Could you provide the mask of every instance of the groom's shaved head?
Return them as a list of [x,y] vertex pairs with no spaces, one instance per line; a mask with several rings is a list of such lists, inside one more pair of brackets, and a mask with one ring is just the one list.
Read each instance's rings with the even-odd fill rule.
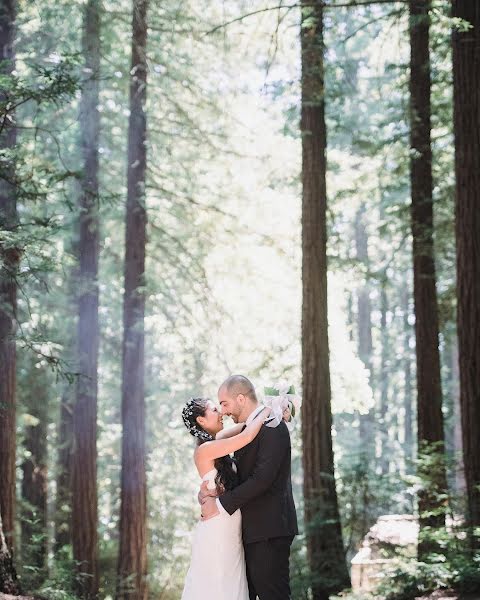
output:
[[231,375],[226,379],[220,387],[220,389],[224,388],[228,392],[229,396],[235,397],[240,394],[242,394],[247,397],[254,402],[258,402],[254,386],[248,378],[242,375]]

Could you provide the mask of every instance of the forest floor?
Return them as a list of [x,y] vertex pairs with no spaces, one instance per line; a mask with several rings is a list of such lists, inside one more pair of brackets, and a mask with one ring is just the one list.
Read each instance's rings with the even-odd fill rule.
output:
[[[414,600],[480,600],[480,595],[476,594],[470,595],[459,595],[453,591],[440,590],[431,594],[419,597]],[[17,596],[6,594],[0,592],[0,600],[40,600],[32,596]]]
[[0,593],[0,600],[35,600],[35,598],[31,596],[12,596],[14,595]]
[[453,591],[443,590],[439,590],[430,594],[416,598],[416,600],[480,600],[480,594],[460,595]]
[[[453,591],[443,590],[439,590],[428,595],[418,597],[414,600],[480,600],[480,594],[459,595],[459,594]],[[31,596],[15,596],[7,594],[0,593],[0,600],[39,600]]]

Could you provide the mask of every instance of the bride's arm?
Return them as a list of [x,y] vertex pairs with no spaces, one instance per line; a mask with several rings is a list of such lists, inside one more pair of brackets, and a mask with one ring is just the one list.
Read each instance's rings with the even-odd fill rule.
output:
[[244,427],[245,423],[239,423],[234,426],[230,428],[221,430],[221,431],[217,433],[215,439],[218,440],[232,437],[242,432],[242,428]]
[[206,442],[200,445],[195,451],[195,461],[203,461],[214,460],[236,451],[250,443],[258,434],[264,422],[264,420],[270,413],[270,408],[264,408],[242,432],[234,436],[223,439]]

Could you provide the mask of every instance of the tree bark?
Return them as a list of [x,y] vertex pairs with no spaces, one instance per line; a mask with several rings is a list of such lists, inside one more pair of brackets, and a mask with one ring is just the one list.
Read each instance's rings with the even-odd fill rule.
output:
[[71,511],[72,507],[71,490],[71,459],[73,436],[73,413],[71,384],[67,383],[61,397],[58,430],[57,480],[56,491],[55,526],[55,548],[57,552],[63,547],[72,543],[71,528]]
[[[371,379],[372,371],[372,354],[373,350],[372,335],[371,310],[370,293],[368,282],[366,280],[359,290],[357,299],[358,321],[358,346],[359,356],[369,371]],[[368,235],[365,215],[366,211],[366,205],[362,204],[356,215],[355,222],[355,238],[356,256],[357,260],[365,269],[369,269],[368,240]]]
[[412,344],[412,327],[409,322],[410,308],[410,291],[409,287],[406,283],[402,297],[403,323],[404,332],[403,353],[404,375],[404,409],[405,413],[404,418],[404,449],[407,472],[411,472],[414,452],[414,431],[413,416],[414,412],[413,401],[412,368],[412,354],[411,350]]
[[[464,462],[467,493],[467,522],[472,533],[474,527],[480,527],[480,312],[480,111],[480,3],[469,0],[453,0],[453,16],[467,21],[472,26],[466,31],[455,30],[452,37],[453,53],[454,111],[456,196],[457,305],[457,318],[460,384]],[[480,548],[480,538],[470,535],[471,548]]]
[[411,55],[410,62],[410,134],[411,156],[410,168],[411,190],[411,226],[413,245],[413,276],[415,320],[417,397],[417,426],[418,454],[421,459],[427,450],[437,457],[436,467],[432,470],[430,460],[428,470],[424,472],[421,461],[418,472],[427,485],[419,492],[420,554],[428,552],[431,544],[421,538],[432,527],[442,527],[445,523],[445,515],[441,508],[443,500],[439,497],[446,492],[446,475],[444,461],[444,438],[439,346],[439,331],[433,232],[433,190],[431,136],[431,88],[429,42],[430,14],[430,0],[410,0],[410,19],[409,24]]
[[[0,497],[0,512],[3,522],[3,529],[8,547],[13,550],[14,540],[15,499],[16,425],[16,354],[15,341],[17,294],[16,276],[20,255],[19,249],[13,244],[3,240],[3,235],[0,239],[0,479],[2,490]],[[4,0],[0,6],[0,74],[10,76],[15,66],[15,55],[13,45],[15,33],[16,4],[14,0]],[[15,183],[15,167],[13,159],[3,159],[2,172],[0,179],[0,230],[12,231],[17,223],[17,213]],[[12,151],[16,144],[16,129],[14,119],[15,115],[11,112],[2,119],[0,135],[0,150]],[[8,90],[0,90],[0,99],[7,100]]]
[[99,98],[100,44],[100,0],[89,0],[84,8],[83,39],[83,52],[87,77],[82,92],[80,109],[81,143],[83,162],[83,172],[79,202],[79,245],[78,328],[77,333],[79,374],[77,382],[73,416],[72,491],[72,531],[73,555],[81,575],[78,579],[78,594],[84,598],[95,598],[98,593],[98,571],[97,528],[98,515],[96,474],[97,470],[96,428],[97,412],[97,375],[99,336],[98,313],[98,281],[99,235],[98,201],[99,141],[100,123],[98,107]]
[[29,375],[26,383],[28,391],[22,405],[33,420],[27,422],[24,433],[24,445],[26,452],[26,458],[22,465],[22,482],[21,489],[23,504],[21,527],[21,553],[22,563],[31,567],[35,567],[36,571],[29,574],[29,584],[31,588],[37,588],[46,575],[47,557],[47,486],[48,478],[47,455],[47,430],[49,399],[48,395],[49,383],[45,372],[36,368],[34,360],[29,363]]
[[459,378],[458,349],[458,339],[454,335],[451,344],[450,368],[451,376],[452,410],[453,414],[453,447],[455,470],[455,474],[454,485],[457,496],[466,497],[466,486],[463,459],[462,423],[460,401]]
[[17,578],[16,572],[13,564],[12,557],[6,542],[2,522],[2,517],[0,513],[0,593],[3,593],[16,595],[20,594],[20,587]]
[[323,9],[320,1],[313,7],[302,7],[301,43],[302,53],[302,112],[301,116],[303,200],[302,204],[303,294],[302,317],[302,362],[303,384],[302,424],[305,513],[305,529],[313,600],[324,600],[334,593],[350,585],[346,563],[335,482],[331,427],[332,427],[327,308],[326,207],[326,131],[324,107],[323,28]]
[[[370,287],[367,280],[360,287],[357,292],[357,313],[358,335],[358,350],[359,356],[369,373],[369,382],[373,390],[373,381],[372,356],[373,350],[370,293]],[[359,264],[363,265],[365,269],[369,269],[368,242],[368,235],[365,216],[366,207],[363,203],[357,213],[355,219],[355,237],[356,257]],[[360,414],[360,441],[362,445],[362,454],[369,459],[373,456],[374,452],[373,442],[374,422],[373,410],[371,408],[367,414]]]
[[127,195],[126,225],[123,360],[122,395],[122,422],[123,426],[122,447],[121,496],[120,523],[120,544],[118,566],[117,599],[142,600],[147,599],[146,503],[144,368],[145,258],[146,236],[146,219],[145,192],[147,127],[145,109],[147,78],[146,48],[147,36],[147,0],[134,0],[132,26],[132,54],[130,88],[130,112],[128,136]]
[[380,326],[381,346],[380,369],[380,379],[378,387],[379,393],[379,404],[377,422],[377,428],[380,441],[380,451],[379,462],[381,474],[384,475],[388,473],[390,469],[390,462],[389,457],[391,456],[390,445],[389,426],[387,417],[389,398],[389,381],[390,377],[389,360],[390,347],[389,340],[389,333],[387,327],[387,317],[388,303],[386,273],[384,273],[381,281],[380,298]]

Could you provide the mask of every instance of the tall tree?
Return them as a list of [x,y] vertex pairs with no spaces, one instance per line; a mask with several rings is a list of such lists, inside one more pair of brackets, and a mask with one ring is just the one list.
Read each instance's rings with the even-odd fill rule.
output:
[[[468,29],[454,29],[452,40],[453,49],[454,115],[456,195],[457,308],[457,318],[463,448],[467,498],[467,521],[473,532],[473,527],[480,527],[480,336],[478,328],[480,321],[480,204],[479,196],[480,180],[480,3],[469,0],[453,0],[453,16],[469,23]],[[480,538],[470,535],[471,547],[480,547]]]
[[451,366],[450,368],[451,374],[450,376],[451,386],[453,422],[453,448],[455,460],[455,480],[454,485],[455,493],[464,497],[466,488],[463,457],[462,421],[460,403],[459,376],[458,351],[458,341],[457,336],[451,336],[454,338],[450,342],[451,349],[450,362]]
[[24,437],[25,458],[22,464],[22,479],[21,490],[23,505],[21,527],[21,542],[22,563],[35,569],[30,572],[29,583],[31,587],[37,587],[44,577],[47,563],[47,478],[48,471],[47,460],[47,432],[49,401],[49,381],[45,368],[41,369],[36,368],[35,360],[30,359],[27,369],[28,374],[24,383],[27,391],[21,405],[26,413],[24,417],[25,422]]
[[[0,153],[1,159],[0,186],[0,480],[1,484],[0,509],[7,545],[12,549],[15,512],[15,472],[16,450],[15,432],[16,390],[16,364],[15,331],[17,300],[17,290],[16,277],[19,260],[19,250],[16,245],[14,234],[17,224],[17,204],[16,200],[14,152],[16,137],[15,116],[9,105],[8,89],[0,89],[0,101],[3,106],[0,127]],[[14,38],[15,34],[16,0],[3,0],[0,4],[0,75],[9,77],[15,68]]]
[[302,107],[301,111],[303,199],[302,204],[302,240],[303,258],[302,267],[303,289],[302,322],[302,357],[303,390],[302,421],[305,515],[308,557],[312,579],[313,600],[325,600],[331,594],[350,585],[344,550],[335,481],[331,429],[332,425],[327,308],[327,234],[326,217],[327,213],[326,184],[326,133],[324,95],[324,78],[323,3],[319,0],[313,4],[302,6],[301,40],[302,84]]
[[[444,524],[444,513],[439,509],[443,500],[440,495],[446,490],[446,470],[440,466],[444,455],[444,438],[439,346],[439,330],[433,232],[433,191],[431,133],[431,85],[429,40],[430,18],[430,0],[409,0],[410,17],[409,25],[411,56],[410,61],[410,134],[411,226],[413,246],[413,279],[415,319],[417,397],[417,427],[418,449],[420,457],[427,447],[439,458],[438,468],[434,470],[435,476],[419,494],[419,512],[420,536],[431,527],[438,527]],[[428,551],[428,546],[420,537],[419,551]],[[429,472],[429,481],[432,477],[433,471]]]
[[96,432],[97,410],[97,375],[99,336],[98,315],[98,284],[99,232],[98,201],[99,141],[100,123],[98,106],[99,97],[100,43],[100,0],[89,0],[84,7],[83,36],[82,45],[87,77],[82,90],[80,109],[81,141],[83,168],[79,201],[79,235],[78,254],[79,258],[78,281],[78,375],[73,415],[72,487],[72,531],[73,555],[82,576],[78,578],[80,595],[87,598],[96,597],[98,592],[97,537],[98,510],[97,505],[97,467]]
[[[372,336],[371,310],[370,293],[368,283],[363,283],[357,294],[358,332],[358,346],[359,356],[372,376],[372,353],[373,349]],[[368,235],[365,215],[366,211],[366,206],[363,202],[355,217],[355,236],[356,258],[366,271],[369,267],[368,242]],[[369,276],[366,273],[365,277]]]
[[0,593],[16,595],[20,594],[20,587],[17,578],[16,571],[14,567],[10,551],[7,545],[3,529],[1,513],[0,515]]
[[[373,383],[372,366],[372,355],[373,349],[370,292],[370,287],[366,278],[357,292],[357,312],[358,334],[358,353],[360,358],[369,372],[369,380],[371,387]],[[365,271],[369,269],[368,236],[366,218],[366,206],[363,202],[355,216],[355,245],[357,262],[362,265]],[[373,410],[370,410],[366,415],[360,415],[360,438],[362,445],[364,455],[371,457],[373,452]],[[365,279],[369,274],[365,273]]]
[[404,396],[404,448],[405,458],[407,465],[407,471],[411,471],[411,461],[413,457],[414,444],[413,411],[412,358],[411,346],[412,348],[412,327],[409,322],[410,310],[410,288],[406,282],[402,295],[403,329],[404,336],[403,339],[403,358],[404,386],[403,390]]
[[126,235],[125,241],[123,365],[122,380],[122,423],[123,427],[122,446],[120,537],[118,568],[117,599],[129,599],[142,600],[147,598],[146,505],[145,428],[144,371],[145,260],[147,216],[145,198],[147,124],[145,110],[147,83],[146,45],[147,41],[147,0],[134,0],[132,24],[132,55],[130,77],[130,111],[128,135],[127,178]]
[[387,288],[388,283],[386,271],[384,271],[381,278],[380,285],[380,327],[381,349],[379,376],[380,382],[378,386],[379,399],[377,417],[377,428],[380,445],[380,451],[379,464],[381,472],[384,475],[388,473],[390,469],[391,446],[390,442],[388,416],[390,374],[389,356],[391,351],[390,344],[390,337],[387,325],[388,299]]
[[71,384],[67,383],[63,391],[60,401],[60,406],[58,428],[56,494],[55,521],[55,549],[58,551],[63,547],[72,543],[71,528],[71,471],[73,418],[73,414]]

